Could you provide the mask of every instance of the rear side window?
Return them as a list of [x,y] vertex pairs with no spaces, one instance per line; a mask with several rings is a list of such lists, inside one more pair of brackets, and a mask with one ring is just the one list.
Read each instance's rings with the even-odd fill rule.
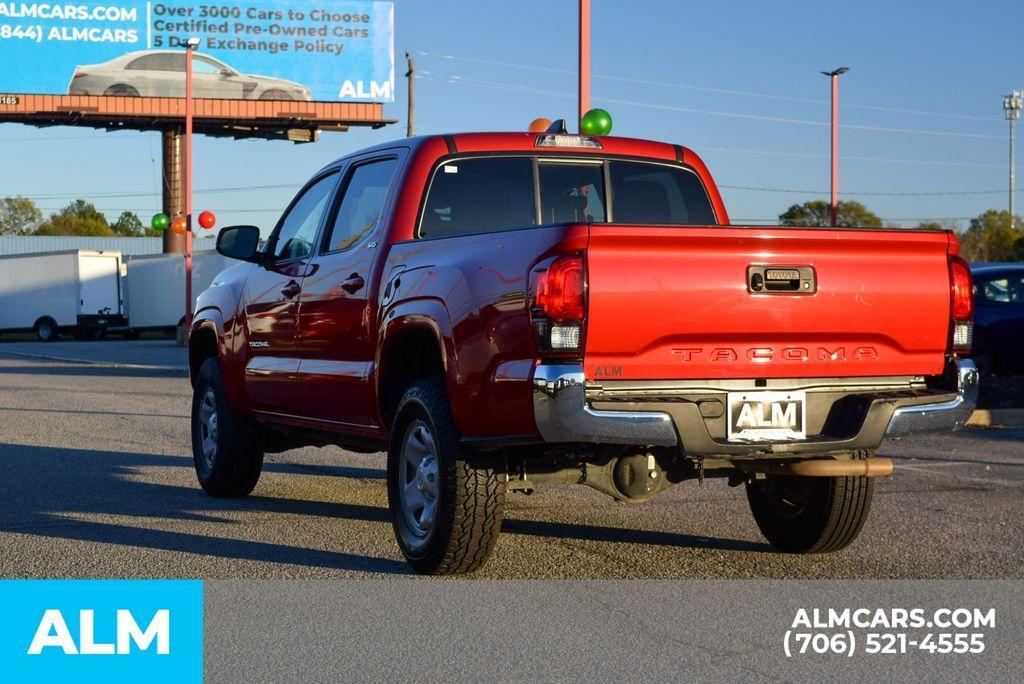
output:
[[420,228],[420,237],[435,237],[493,232],[507,229],[536,225],[533,180],[533,164],[531,159],[523,157],[461,159],[448,162],[438,168],[431,185]]
[[346,249],[356,243],[364,236],[371,233],[379,222],[392,178],[397,165],[397,159],[388,159],[359,165],[352,171],[327,242],[327,251],[337,251]]
[[649,225],[708,225],[716,222],[708,197],[699,179],[694,173],[675,167],[639,162],[613,161],[609,165],[613,200],[614,222],[619,223]]

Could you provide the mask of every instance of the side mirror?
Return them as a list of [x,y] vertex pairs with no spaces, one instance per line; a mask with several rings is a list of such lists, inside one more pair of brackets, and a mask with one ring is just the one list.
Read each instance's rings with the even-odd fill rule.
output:
[[217,236],[216,251],[226,257],[260,264],[263,255],[259,252],[260,232],[259,227],[248,225],[226,227],[221,230]]

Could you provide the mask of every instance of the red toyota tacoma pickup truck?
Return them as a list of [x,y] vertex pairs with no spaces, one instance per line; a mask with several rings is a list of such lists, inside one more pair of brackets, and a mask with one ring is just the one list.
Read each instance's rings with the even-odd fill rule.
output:
[[221,230],[217,249],[246,263],[229,268],[199,297],[189,343],[194,461],[201,487],[214,496],[246,496],[258,481],[264,454],[300,446],[334,444],[361,452],[387,451],[387,487],[394,530],[401,550],[416,571],[436,574],[472,571],[487,560],[501,528],[505,493],[548,483],[581,483],[626,502],[642,502],[681,480],[723,477],[745,489],[754,518],[767,540],[781,551],[804,553],[838,550],[854,540],[867,517],[875,476],[892,473],[892,463],[871,454],[886,438],[961,427],[973,409],[979,376],[969,359],[973,286],[953,233],[945,231],[732,226],[718,191],[701,158],[685,147],[643,140],[548,133],[483,133],[421,137],[385,144],[344,157],[317,173],[294,198],[263,246],[256,226]]

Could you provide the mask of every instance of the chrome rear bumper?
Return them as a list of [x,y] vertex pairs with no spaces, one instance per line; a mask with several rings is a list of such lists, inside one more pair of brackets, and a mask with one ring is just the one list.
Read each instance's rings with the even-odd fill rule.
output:
[[585,377],[582,367],[577,364],[537,366],[533,379],[533,403],[535,419],[539,433],[545,442],[562,443],[580,442],[589,443],[663,446],[675,446],[678,441],[671,416],[663,412],[593,411],[587,403],[585,393]]
[[660,404],[654,399],[650,402],[637,402],[632,408],[651,406],[651,410],[596,410],[587,402],[585,374],[580,364],[539,365],[535,368],[532,384],[534,417],[541,439],[549,443],[576,443],[663,446],[677,446],[681,433],[687,453],[734,455],[757,449],[793,453],[813,453],[846,449],[875,449],[883,439],[930,431],[951,431],[963,427],[973,411],[977,398],[979,375],[973,363],[965,358],[953,361],[957,384],[956,395],[949,391],[941,393],[941,401],[921,404],[922,398],[893,399],[883,398],[876,399],[857,435],[834,440],[801,442],[760,447],[721,442],[712,438],[695,404]]
[[975,364],[969,359],[955,359],[954,364],[957,380],[957,395],[950,400],[937,403],[900,407],[894,411],[885,433],[886,438],[898,437],[927,431],[950,431],[962,428],[973,412],[976,404],[980,377]]

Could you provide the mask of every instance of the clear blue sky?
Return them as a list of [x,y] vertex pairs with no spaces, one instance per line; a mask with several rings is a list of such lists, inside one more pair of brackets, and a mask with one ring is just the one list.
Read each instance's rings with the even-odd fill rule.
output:
[[[790,204],[828,196],[828,126],[829,111],[827,79],[818,72],[845,64],[852,70],[842,78],[842,122],[856,127],[841,130],[841,197],[860,200],[886,219],[961,219],[1007,205],[1007,127],[1001,108],[1001,94],[1024,85],[1020,29],[1024,24],[1024,2],[890,1],[691,2],[686,0],[593,1],[593,99],[613,114],[616,134],[679,142],[700,153],[721,185],[811,190],[818,193],[769,192],[727,187],[722,190],[733,220],[772,220]],[[196,139],[196,189],[284,184],[280,189],[197,194],[196,210],[215,209],[222,225],[251,222],[269,228],[298,185],[326,162],[356,149],[404,135],[405,95],[403,52],[414,52],[422,79],[417,81],[417,131],[522,130],[534,116],[572,118],[575,106],[576,0],[523,0],[508,2],[399,0],[395,2],[397,99],[384,112],[401,123],[380,130],[325,133],[317,144]],[[36,197],[47,212],[78,196],[93,201],[113,219],[123,208],[137,211],[146,222],[159,207],[159,138],[157,133],[106,133],[74,128],[38,129],[6,123],[0,126],[0,194]],[[860,193],[945,193],[981,190],[995,194],[879,196]],[[101,197],[118,193],[153,193],[142,197]]]

